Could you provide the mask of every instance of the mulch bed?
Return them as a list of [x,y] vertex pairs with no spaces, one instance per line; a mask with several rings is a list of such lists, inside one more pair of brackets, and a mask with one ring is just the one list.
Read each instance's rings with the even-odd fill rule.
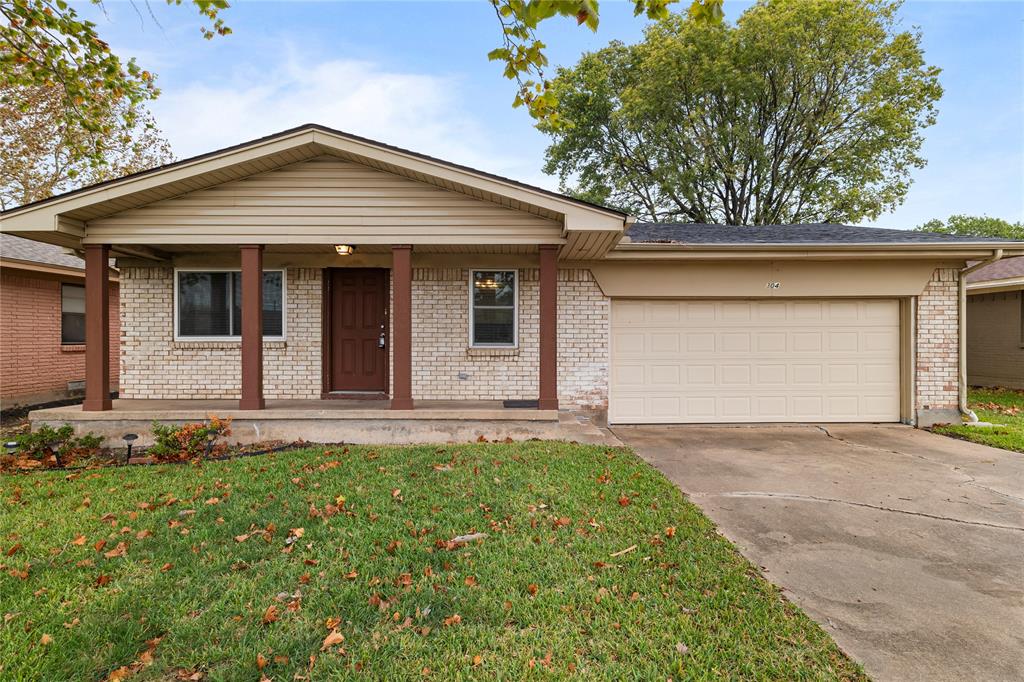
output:
[[159,460],[146,454],[146,448],[133,448],[133,456],[126,462],[127,448],[106,448],[91,456],[77,458],[66,464],[58,465],[53,454],[43,460],[20,458],[9,455],[0,455],[0,473],[29,473],[58,470],[75,471],[115,467],[134,466],[147,466],[165,464],[189,464],[206,461],[219,461],[267,454],[308,447],[309,443],[303,441],[287,442],[276,440],[259,442],[245,445],[239,444],[230,447],[226,452],[208,457]]

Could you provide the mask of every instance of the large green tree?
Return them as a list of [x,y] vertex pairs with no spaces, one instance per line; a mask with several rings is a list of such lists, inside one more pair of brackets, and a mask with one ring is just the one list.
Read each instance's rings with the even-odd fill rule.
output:
[[551,136],[545,171],[558,175],[565,190],[584,198],[617,206],[646,219],[750,225],[817,221],[852,222],[873,218],[901,203],[909,187],[911,170],[925,165],[920,153],[923,129],[935,122],[936,104],[941,95],[937,68],[925,64],[918,33],[899,30],[896,2],[885,0],[760,0],[732,25],[673,16],[647,29],[643,42],[632,46],[616,43],[583,57],[575,67],[560,69],[553,85],[560,126],[541,120],[537,126]]
[[915,228],[916,231],[934,232],[946,234],[983,237],[991,237],[1012,239],[1024,241],[1024,222],[1019,221],[1012,223],[1003,219],[984,216],[972,216],[957,214],[951,216],[945,221],[938,219],[931,220]]

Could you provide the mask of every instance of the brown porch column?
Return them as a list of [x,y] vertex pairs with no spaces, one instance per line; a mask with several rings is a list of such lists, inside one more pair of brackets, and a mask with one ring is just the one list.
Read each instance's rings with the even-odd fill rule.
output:
[[110,389],[109,340],[109,278],[108,273],[109,245],[85,245],[86,289],[85,316],[85,374],[85,396],[82,409],[86,411],[105,411],[111,409]]
[[558,409],[557,368],[557,271],[558,245],[542,245],[538,247],[540,252],[539,299],[539,395],[538,408],[546,410]]
[[240,247],[241,257],[241,396],[238,409],[247,410],[264,409],[263,384],[262,329],[263,275],[262,271],[263,245],[246,245]]
[[411,245],[394,245],[392,251],[393,256],[392,273],[393,290],[392,321],[393,325],[392,342],[393,357],[392,361],[393,391],[390,408],[395,410],[413,409],[412,389],[412,292]]

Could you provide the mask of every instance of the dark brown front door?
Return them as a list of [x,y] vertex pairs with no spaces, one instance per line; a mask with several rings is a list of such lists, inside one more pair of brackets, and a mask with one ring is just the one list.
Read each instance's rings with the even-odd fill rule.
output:
[[329,390],[333,392],[346,392],[385,393],[387,389],[387,270],[372,268],[340,268],[330,270],[330,383]]

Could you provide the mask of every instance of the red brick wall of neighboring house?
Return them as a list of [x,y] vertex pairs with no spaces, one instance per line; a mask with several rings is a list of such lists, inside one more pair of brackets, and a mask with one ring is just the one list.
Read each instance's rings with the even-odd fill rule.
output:
[[[85,345],[61,345],[61,283],[84,284],[84,277],[60,276],[4,267],[0,272],[0,407],[9,408],[80,396],[68,392],[68,382],[85,380]],[[110,346],[111,388],[116,391],[119,372],[119,350],[120,322],[118,312],[118,285],[112,281],[110,303]]]

